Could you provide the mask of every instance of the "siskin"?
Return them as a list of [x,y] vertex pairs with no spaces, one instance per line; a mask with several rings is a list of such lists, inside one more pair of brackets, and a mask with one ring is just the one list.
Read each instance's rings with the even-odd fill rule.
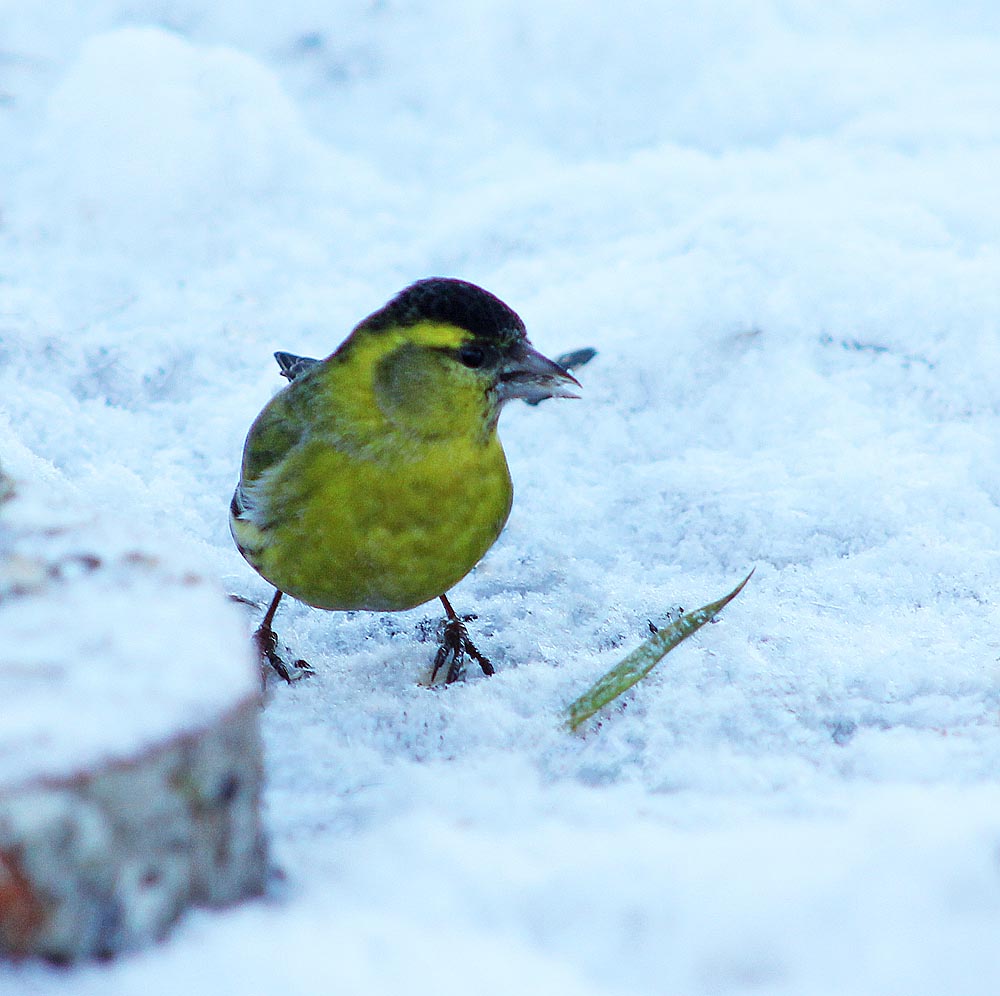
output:
[[323,610],[400,611],[440,598],[447,618],[430,681],[443,670],[448,683],[459,678],[467,654],[489,675],[494,668],[472,642],[445,594],[477,564],[501,534],[512,505],[512,483],[496,427],[501,408],[513,398],[535,403],[549,397],[576,397],[571,388],[580,386],[567,370],[530,347],[521,318],[498,298],[475,285],[458,279],[430,278],[411,285],[359,324],[333,355],[319,361],[277,352],[278,364],[291,383],[265,406],[251,427],[244,447],[240,480],[231,503],[230,527],[240,554],[277,590],[254,640],[262,656],[286,681],[307,664],[298,661],[291,670],[279,657],[272,622],[283,593]]

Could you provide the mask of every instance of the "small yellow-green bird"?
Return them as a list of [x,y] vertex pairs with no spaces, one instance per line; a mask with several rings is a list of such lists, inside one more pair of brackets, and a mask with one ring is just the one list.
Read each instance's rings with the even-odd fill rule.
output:
[[230,526],[236,545],[253,568],[278,589],[254,638],[260,653],[288,681],[293,673],[276,652],[277,640],[271,625],[283,592],[314,607],[335,610],[400,611],[440,598],[447,617],[442,645],[434,659],[432,682],[444,666],[449,683],[459,676],[467,653],[490,675],[494,668],[473,644],[445,594],[474,567],[501,534],[512,505],[512,483],[496,426],[504,402],[519,398],[533,403],[549,397],[573,397],[578,383],[566,369],[531,348],[522,320],[510,307],[480,287],[458,279],[432,278],[415,282],[359,324],[335,352],[321,362],[284,353],[274,354],[291,383],[267,404],[251,426],[243,452],[241,476],[231,503]]

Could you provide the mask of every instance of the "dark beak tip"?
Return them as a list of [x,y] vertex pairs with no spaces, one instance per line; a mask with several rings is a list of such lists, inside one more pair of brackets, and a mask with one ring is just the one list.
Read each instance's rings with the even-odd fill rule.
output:
[[[561,368],[561,375],[555,378],[556,382],[562,381],[572,385],[582,391],[583,389],[581,383],[565,368]],[[565,387],[560,386],[560,397],[579,399],[579,394],[572,393],[565,389]]]

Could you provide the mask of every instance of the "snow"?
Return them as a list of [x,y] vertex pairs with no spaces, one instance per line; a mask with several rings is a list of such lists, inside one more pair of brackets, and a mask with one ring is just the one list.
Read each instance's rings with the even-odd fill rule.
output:
[[225,597],[218,582],[196,574],[153,537],[137,534],[118,518],[106,518],[80,499],[74,488],[27,452],[4,446],[5,463],[19,482],[0,508],[0,626],[7,647],[0,661],[0,692],[5,706],[0,717],[0,794],[33,782],[69,779],[114,761],[131,760],[181,734],[214,726],[225,713],[259,696],[260,680],[237,609]]
[[[276,689],[262,714],[268,751],[266,817],[281,878],[266,902],[189,917],[163,946],[119,963],[61,972],[35,965],[0,967],[0,991],[48,996],[176,993],[542,993],[995,994],[1000,987],[1000,693],[1000,136],[1000,17],[994,4],[749,2],[660,5],[500,2],[197,3],[190,0],[9,3],[0,40],[0,399],[0,456],[8,472],[54,482],[227,590],[264,602],[270,592],[232,548],[225,518],[246,427],[280,382],[272,351],[326,355],[355,323],[414,278],[439,273],[475,280],[514,306],[543,353],[596,346],[580,400],[508,409],[500,423],[517,491],[511,522],[498,544],[451,596],[499,673],[438,692],[417,685],[434,650],[419,638],[433,605],[395,616],[330,614],[283,604],[278,633],[318,671],[310,681]],[[678,604],[690,609],[728,592],[755,565],[757,573],[737,600],[580,738],[559,730],[560,711]]]

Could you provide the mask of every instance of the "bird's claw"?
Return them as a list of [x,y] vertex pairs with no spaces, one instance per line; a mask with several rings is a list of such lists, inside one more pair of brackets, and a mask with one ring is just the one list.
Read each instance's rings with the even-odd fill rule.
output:
[[253,634],[253,643],[260,658],[262,684],[266,684],[268,664],[285,682],[290,684],[314,673],[312,667],[304,659],[296,659],[290,665],[279,653],[277,636],[271,627],[262,625]]
[[495,674],[495,670],[489,659],[478,650],[469,637],[465,623],[466,619],[475,617],[466,617],[461,619],[457,618],[447,620],[443,629],[441,644],[437,652],[431,669],[430,684],[434,684],[444,668],[445,684],[450,684],[460,679],[463,673],[466,656],[470,657],[479,664],[484,674],[488,676]]

